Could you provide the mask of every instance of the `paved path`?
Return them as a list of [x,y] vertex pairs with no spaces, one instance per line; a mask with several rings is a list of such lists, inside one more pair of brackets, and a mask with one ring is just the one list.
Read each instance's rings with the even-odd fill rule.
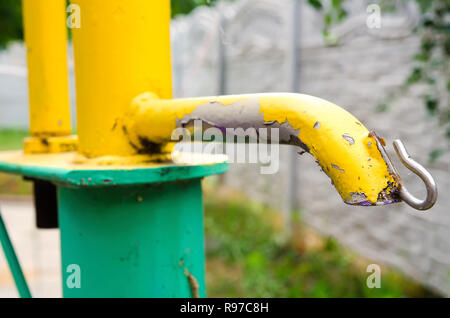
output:
[[[61,297],[62,293],[61,290],[60,273],[61,269],[60,260],[60,238],[58,229],[46,230],[37,230],[34,224],[34,210],[31,198],[17,200],[0,197],[0,207],[3,218],[29,285],[33,297]],[[0,298],[5,297],[18,297],[18,294],[11,276],[11,275],[2,250],[0,253]]]

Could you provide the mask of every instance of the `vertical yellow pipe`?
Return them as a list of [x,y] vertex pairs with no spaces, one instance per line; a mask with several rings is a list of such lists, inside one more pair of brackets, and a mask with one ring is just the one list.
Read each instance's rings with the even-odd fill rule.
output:
[[135,151],[128,141],[126,129],[122,127],[119,120],[129,107],[133,98],[142,92],[151,91],[163,98],[171,98],[172,91],[170,51],[170,0],[108,0],[72,0],[71,3],[80,6],[81,28],[73,30],[73,41],[74,45],[79,147],[79,152],[86,157],[94,157],[111,155],[124,156],[133,154]]
[[25,38],[27,53],[30,121],[30,131],[32,136],[37,137],[64,136],[71,133],[68,74],[67,65],[67,38],[65,0],[23,0],[23,13]]

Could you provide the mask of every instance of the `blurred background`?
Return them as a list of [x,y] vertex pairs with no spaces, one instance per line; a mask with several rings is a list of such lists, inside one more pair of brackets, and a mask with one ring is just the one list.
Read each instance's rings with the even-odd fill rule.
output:
[[[439,188],[439,197],[434,209],[425,213],[416,211],[404,204],[364,208],[345,205],[326,176],[309,155],[300,156],[292,149],[281,147],[280,172],[272,175],[262,175],[257,164],[232,164],[226,175],[204,179],[208,296],[236,297],[403,297],[450,296],[450,225],[449,200],[450,76],[450,3],[445,0],[381,0],[377,1],[329,0],[172,0],[173,19],[171,29],[174,97],[267,92],[299,92],[324,98],[345,108],[386,140],[389,153],[409,189],[419,197],[425,194],[424,184],[397,160],[391,146],[394,139],[402,138],[413,158],[425,165],[435,178]],[[61,297],[58,230],[36,230],[29,185],[20,178],[0,173],[0,206],[34,296]],[[27,76],[25,47],[22,41],[21,0],[0,0],[0,150],[20,149],[28,128]],[[0,252],[0,297],[17,297],[4,256]],[[369,289],[366,284],[368,264],[381,265],[381,288]],[[75,114],[75,104],[72,49],[69,42],[69,57],[72,109]]]

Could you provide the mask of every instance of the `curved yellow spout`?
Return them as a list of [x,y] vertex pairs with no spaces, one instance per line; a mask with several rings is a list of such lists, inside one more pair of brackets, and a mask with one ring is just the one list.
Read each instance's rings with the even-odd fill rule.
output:
[[131,145],[140,153],[150,152],[156,149],[151,146],[170,142],[174,129],[187,126],[194,120],[199,120],[218,128],[256,128],[272,126],[280,128],[280,143],[299,146],[314,156],[322,169],[329,177],[344,201],[349,204],[362,205],[372,205],[387,204],[399,201],[398,196],[399,185],[394,173],[389,168],[378,148],[376,137],[368,131],[361,122],[343,108],[322,99],[302,94],[254,94],[163,100],[150,93],[144,93],[135,98],[130,109],[123,121],[123,130],[128,136]]

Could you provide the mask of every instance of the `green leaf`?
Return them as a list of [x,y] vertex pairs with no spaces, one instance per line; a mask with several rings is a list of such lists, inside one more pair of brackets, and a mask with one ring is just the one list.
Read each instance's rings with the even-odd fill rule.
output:
[[423,63],[429,60],[430,56],[429,54],[422,52],[419,53],[415,55],[414,56],[414,60],[418,61],[419,62],[423,62]]
[[319,10],[323,9],[323,5],[322,5],[321,1],[317,0],[308,0],[308,2],[311,6],[317,10]]
[[444,40],[443,47],[443,52],[448,58],[450,55],[450,32],[446,35],[446,39]]
[[22,12],[21,1],[13,0],[1,0],[0,3],[0,49],[5,48],[7,44],[11,41],[21,39],[23,38],[22,17]]
[[429,163],[432,164],[436,162],[438,158],[442,156],[446,151],[443,149],[435,149],[437,150],[433,150],[429,155]]
[[210,6],[216,3],[218,1],[216,0],[171,0],[171,9],[172,17],[182,14],[187,14],[197,7],[203,5]]
[[377,105],[376,108],[376,112],[384,112],[388,110],[389,108],[389,106],[385,103],[381,103]]
[[430,9],[433,2],[434,1],[426,0],[416,0],[416,1],[418,4],[422,13],[424,13],[428,11]]
[[341,22],[348,16],[348,12],[345,9],[341,9],[338,14],[338,21]]
[[428,36],[427,36],[423,38],[421,42],[421,50],[423,53],[427,53],[429,54],[436,46],[436,41]]
[[412,71],[408,78],[407,77],[406,83],[407,85],[411,85],[416,83],[420,81],[422,77],[423,70],[419,67],[415,67]]
[[426,96],[425,102],[426,108],[429,114],[433,116],[437,114],[439,103],[438,99],[434,97],[428,96]]
[[332,15],[329,13],[327,13],[326,15],[325,13],[324,20],[326,27],[329,27],[332,23]]
[[344,0],[332,0],[332,5],[333,9],[337,11],[342,9],[342,4]]
[[427,79],[427,83],[430,85],[432,85],[436,84],[436,79],[431,77],[428,77]]

